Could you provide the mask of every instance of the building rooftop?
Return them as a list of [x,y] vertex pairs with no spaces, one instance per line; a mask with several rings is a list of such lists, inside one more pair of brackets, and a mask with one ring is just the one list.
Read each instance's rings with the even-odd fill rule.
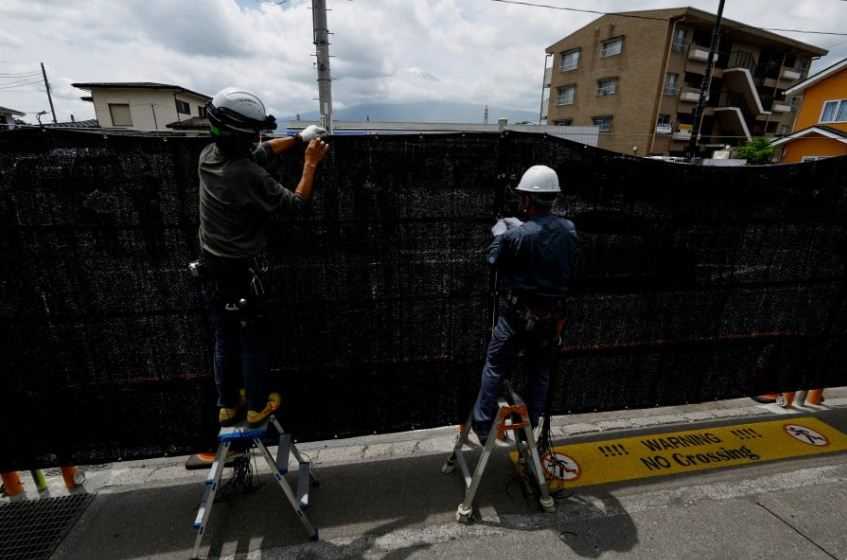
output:
[[152,82],[79,82],[70,84],[77,88],[90,91],[94,89],[148,89],[171,90],[177,92],[191,94],[209,100],[213,99],[209,96],[177,85]]
[[[751,25],[729,19],[722,18],[722,29],[731,29],[748,33],[765,41],[778,43],[798,49],[814,56],[825,56],[828,50],[812,45]],[[716,18],[716,14],[690,7],[680,7],[667,9],[632,11],[613,13],[601,17],[606,17],[618,15],[623,16],[635,16],[647,19],[668,20],[682,18],[708,23],[713,23]],[[558,41],[547,48],[547,52],[552,52]],[[594,20],[583,28],[590,26],[598,20]]]
[[0,106],[0,113],[9,114],[13,115],[14,116],[25,116],[25,113],[17,110]]
[[806,89],[819,82],[843,70],[847,69],[847,58],[846,58],[810,76],[806,79],[790,88],[784,93],[787,95],[796,95],[801,93]]

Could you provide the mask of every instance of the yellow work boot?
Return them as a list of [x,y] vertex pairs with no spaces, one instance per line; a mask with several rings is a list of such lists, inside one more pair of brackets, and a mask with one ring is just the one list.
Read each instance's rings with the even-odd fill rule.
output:
[[244,411],[246,407],[246,399],[244,389],[241,389],[239,402],[235,408],[221,407],[219,409],[219,425],[225,427],[232,426],[244,419]]
[[268,395],[268,401],[262,411],[248,410],[247,415],[247,422],[250,427],[257,427],[261,425],[274,413],[280,409],[281,397],[279,393],[273,392]]

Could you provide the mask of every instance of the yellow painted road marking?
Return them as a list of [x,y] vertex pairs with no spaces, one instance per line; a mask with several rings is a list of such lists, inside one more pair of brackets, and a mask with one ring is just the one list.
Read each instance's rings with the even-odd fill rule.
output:
[[[815,418],[787,419],[674,432],[653,434],[574,444],[556,447],[553,454],[542,458],[551,489],[569,488],[759,463],[788,458],[847,451],[847,435]],[[512,452],[512,460],[517,461],[517,454]]]

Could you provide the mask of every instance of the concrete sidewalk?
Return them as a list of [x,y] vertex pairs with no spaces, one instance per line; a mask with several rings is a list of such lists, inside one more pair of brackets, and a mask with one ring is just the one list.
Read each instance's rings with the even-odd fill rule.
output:
[[[202,551],[203,556],[230,558],[437,558],[554,556],[558,558],[684,558],[847,558],[847,455],[837,454],[658,479],[585,488],[559,501],[557,514],[538,514],[535,500],[524,497],[504,452],[493,458],[478,497],[484,521],[472,526],[457,525],[453,517],[464,492],[458,475],[443,476],[439,469],[454,440],[455,426],[433,430],[302,444],[319,468],[322,486],[314,491],[310,518],[321,530],[321,542],[311,544],[267,471],[259,468],[261,487],[253,494],[236,496],[216,504]],[[203,488],[204,471],[185,471],[182,458],[164,458],[151,461],[117,464],[89,470],[87,488],[98,496],[57,551],[54,558],[189,558],[194,536],[191,526]],[[689,406],[560,417],[553,423],[556,437],[570,441],[659,429],[674,429],[782,415],[788,411],[743,399]],[[847,432],[847,390],[828,390],[826,406],[787,414],[812,413]],[[55,476],[50,483],[61,494]]]

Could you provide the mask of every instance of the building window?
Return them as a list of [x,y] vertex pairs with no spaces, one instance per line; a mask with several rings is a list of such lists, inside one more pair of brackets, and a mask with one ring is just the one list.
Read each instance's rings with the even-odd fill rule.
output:
[[682,28],[677,28],[673,40],[673,50],[676,52],[683,52],[686,48],[687,44],[686,39],[687,35],[687,31]]
[[571,126],[573,122],[573,119],[562,119],[560,120],[555,120],[553,124],[557,126]]
[[557,105],[561,106],[566,105],[571,105],[574,103],[575,99],[576,86],[572,85],[564,86],[557,88],[558,92]]
[[623,47],[623,37],[619,37],[602,42],[601,49],[601,57],[609,57],[618,55],[622,53]]
[[207,113],[206,108],[205,106],[199,106],[198,109],[198,116],[201,118],[205,118],[207,117]]
[[578,68],[581,51],[580,49],[573,49],[561,53],[560,63],[559,67],[561,71],[571,71]]
[[847,122],[847,99],[827,101],[825,101],[820,119],[821,124],[822,123]]
[[672,96],[676,96],[679,91],[679,74],[675,73],[667,73],[666,78],[664,90],[664,95]]
[[618,78],[610,78],[608,79],[598,80],[597,85],[597,96],[609,96],[616,95],[617,91]]
[[659,114],[657,121],[656,133],[661,134],[671,134],[672,130],[671,115],[669,114]]
[[613,116],[598,116],[596,117],[592,117],[592,121],[593,125],[599,127],[600,132],[611,132],[612,126]]
[[780,136],[785,136],[789,134],[791,130],[791,126],[784,124],[780,124],[778,127],[777,131],[777,135]]
[[190,115],[191,113],[191,109],[189,103],[176,99],[176,107],[177,113],[181,114]]
[[108,104],[109,109],[113,126],[118,127],[129,127],[133,126],[129,104]]

